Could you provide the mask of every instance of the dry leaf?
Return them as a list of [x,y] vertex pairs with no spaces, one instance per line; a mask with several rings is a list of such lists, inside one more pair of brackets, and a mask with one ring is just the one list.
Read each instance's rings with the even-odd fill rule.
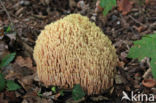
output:
[[128,0],[117,0],[118,10],[123,12],[121,13],[124,15],[126,15],[129,11],[130,13],[131,7],[132,9],[133,2],[132,2]]
[[124,83],[125,85],[125,80],[120,74],[116,74],[115,77],[115,83],[118,84],[123,84]]
[[38,96],[37,97],[37,93],[33,91],[29,91],[23,96],[23,100],[22,103],[43,103],[41,100],[43,99]]
[[152,6],[156,6],[156,0],[147,0],[144,2],[148,5],[149,4]]
[[58,98],[58,97],[62,94],[58,93],[54,95],[54,99],[57,100]]
[[100,0],[98,0],[96,3],[95,13],[102,12],[103,10],[103,9],[100,5]]
[[125,63],[123,61],[119,61],[118,64],[119,67],[124,68]]
[[150,0],[145,0],[145,4],[148,5]]
[[10,80],[19,79],[20,80],[22,78],[29,75],[31,75],[35,72],[33,70],[26,67],[22,67],[16,63],[12,64],[10,64],[6,67],[4,68],[5,72],[4,71],[5,77],[5,79],[12,79]]
[[4,29],[2,28],[0,28],[0,37],[3,36],[4,36]]
[[8,46],[7,45],[4,41],[0,40],[0,61],[7,55],[11,52],[8,51]]
[[25,67],[31,68],[32,66],[32,62],[31,58],[28,57],[24,59],[23,57],[19,56],[18,56],[15,61],[16,63],[17,64],[21,66],[22,67],[27,66]]
[[19,103],[19,100],[16,96],[15,92],[13,91],[5,91],[5,97],[9,102],[10,103]]
[[8,100],[4,99],[4,93],[0,93],[0,103],[8,103]]
[[32,60],[30,57],[22,58],[24,57],[18,56],[15,61],[15,63],[22,67],[27,67],[35,71],[36,69],[37,68],[33,67]]
[[139,32],[139,33],[143,31],[145,28],[146,27],[140,26],[135,29]]
[[73,7],[76,7],[76,3],[75,0],[69,0],[69,6],[72,10]]
[[142,82],[142,84],[146,87],[151,88],[155,86],[156,85],[156,81],[152,79],[144,79]]

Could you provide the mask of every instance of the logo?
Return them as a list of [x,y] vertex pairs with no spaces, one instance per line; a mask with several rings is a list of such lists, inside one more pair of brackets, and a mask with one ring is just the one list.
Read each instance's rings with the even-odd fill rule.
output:
[[122,100],[135,101],[141,102],[145,101],[154,102],[154,94],[144,94],[139,92],[135,94],[133,93],[135,92],[131,91],[131,94],[129,98],[128,94],[124,91],[122,92],[123,96],[121,99],[122,102]]

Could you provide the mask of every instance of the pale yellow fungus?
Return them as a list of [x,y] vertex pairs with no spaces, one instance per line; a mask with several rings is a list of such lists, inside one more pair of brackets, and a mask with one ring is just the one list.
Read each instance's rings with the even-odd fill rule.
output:
[[52,85],[58,86],[64,88],[73,88],[74,84],[80,84],[85,91],[88,95],[93,94],[97,94],[101,93],[113,85],[113,81],[115,69],[118,60],[115,49],[108,37],[104,35],[100,28],[95,25],[95,23],[90,22],[88,18],[79,14],[71,14],[57,21],[46,26],[44,30],[42,30],[36,42],[34,49],[34,53],[33,55],[37,65],[37,71],[39,79],[47,86]]

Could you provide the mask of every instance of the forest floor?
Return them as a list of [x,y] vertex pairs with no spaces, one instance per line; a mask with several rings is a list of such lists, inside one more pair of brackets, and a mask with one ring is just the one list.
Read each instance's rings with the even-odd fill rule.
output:
[[[150,5],[142,5],[134,4],[130,12],[126,15],[122,15],[122,13],[116,8],[110,11],[105,18],[102,13],[95,14],[96,0],[87,0],[85,3],[85,8],[78,8],[77,6],[78,0],[75,0],[73,4],[67,0],[53,0],[49,3],[45,2],[49,0],[40,0],[40,2],[36,0],[2,0],[4,5],[7,10],[7,13],[2,5],[0,5],[0,33],[1,31],[0,40],[0,62],[7,54],[11,53],[16,52],[16,56],[14,61],[7,66],[2,68],[2,72],[5,76],[6,79],[13,80],[17,83],[23,88],[15,91],[11,91],[5,90],[0,93],[0,103],[80,103],[78,102],[85,103],[131,103],[127,100],[120,101],[123,95],[124,90],[129,96],[133,90],[134,93],[154,94],[156,99],[156,87],[148,88],[142,84],[144,78],[153,78],[151,72],[148,72],[150,68],[149,65],[149,59],[147,58],[143,59],[140,63],[138,60],[134,59],[127,58],[127,55],[130,48],[135,40],[140,40],[142,36],[156,32],[156,16],[155,7]],[[51,87],[47,88],[38,80],[36,72],[36,68],[35,63],[33,59],[33,50],[37,37],[40,33],[40,31],[44,29],[45,25],[60,19],[67,15],[73,13],[81,13],[81,14],[89,17],[91,21],[101,28],[105,35],[107,35],[115,46],[120,61],[117,67],[117,72],[115,77],[114,86],[108,91],[102,94],[98,95],[86,96],[77,102],[72,100],[71,90],[64,90],[64,95],[60,96],[59,89],[58,87],[56,93],[52,93]],[[11,31],[5,33],[5,29],[11,24]],[[6,14],[8,13],[10,17]],[[42,96],[39,95],[42,94]]]

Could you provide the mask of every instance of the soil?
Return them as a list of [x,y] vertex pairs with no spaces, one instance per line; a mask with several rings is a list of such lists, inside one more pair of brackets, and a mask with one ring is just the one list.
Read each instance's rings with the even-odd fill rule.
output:
[[[100,12],[95,14],[96,0],[85,0],[83,8],[78,5],[79,1],[80,0],[17,0],[2,0],[3,6],[1,4],[0,7],[0,62],[8,53],[16,52],[16,56],[14,61],[10,63],[7,67],[2,68],[2,72],[7,80],[13,80],[23,88],[15,91],[9,91],[6,89],[0,92],[0,103],[131,103],[132,101],[125,100],[121,101],[122,96],[124,91],[129,95],[131,95],[132,91],[137,94],[154,94],[156,102],[156,87],[148,87],[142,83],[144,79],[153,79],[151,72],[149,72],[150,67],[149,63],[150,59],[146,58],[141,61],[134,59],[128,58],[127,55],[129,50],[133,44],[133,41],[140,40],[143,36],[154,33],[156,32],[156,13],[155,11],[156,7],[154,2],[147,5],[134,3],[132,9],[127,15],[123,15],[116,7],[109,12],[107,16],[105,16]],[[40,31],[44,29],[45,25],[60,19],[67,15],[72,13],[81,13],[81,14],[89,17],[91,21],[96,23],[96,25],[100,27],[104,34],[108,36],[117,50],[117,54],[120,60],[116,68],[117,70],[114,83],[114,86],[104,93],[103,94],[87,96],[75,102],[72,98],[72,90],[64,90],[64,94],[62,97],[60,94],[61,88],[56,87],[56,93],[51,92],[51,87],[46,87],[38,80],[36,72],[36,65],[32,55],[33,54],[33,50],[37,37],[40,33]],[[5,32],[9,24],[12,29],[8,32]]]

